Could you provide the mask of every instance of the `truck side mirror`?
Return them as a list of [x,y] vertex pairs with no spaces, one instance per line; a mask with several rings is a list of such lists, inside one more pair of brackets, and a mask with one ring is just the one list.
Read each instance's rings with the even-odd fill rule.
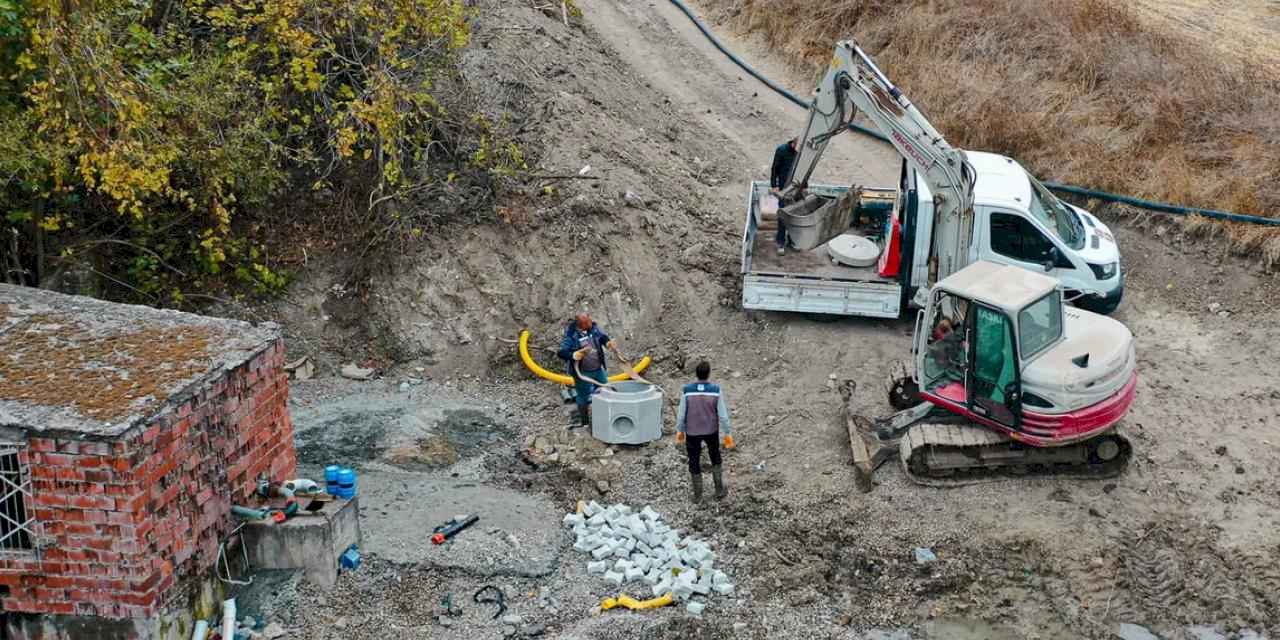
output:
[[1051,247],[1045,252],[1043,266],[1045,272],[1051,272],[1058,261],[1059,255],[1058,251],[1056,247]]

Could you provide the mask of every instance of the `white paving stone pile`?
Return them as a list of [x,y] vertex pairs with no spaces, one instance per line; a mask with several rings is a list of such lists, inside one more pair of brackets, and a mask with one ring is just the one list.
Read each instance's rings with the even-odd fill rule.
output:
[[563,517],[564,526],[571,529],[576,537],[573,549],[591,556],[587,564],[587,573],[601,576],[612,585],[619,586],[640,583],[656,598],[670,592],[676,602],[687,602],[686,608],[692,613],[700,615],[706,603],[693,598],[733,594],[734,585],[723,571],[715,568],[716,554],[706,542],[687,535],[663,522],[659,514],[648,505],[636,513],[626,504],[615,504],[605,507],[591,500],[580,513],[572,512]]

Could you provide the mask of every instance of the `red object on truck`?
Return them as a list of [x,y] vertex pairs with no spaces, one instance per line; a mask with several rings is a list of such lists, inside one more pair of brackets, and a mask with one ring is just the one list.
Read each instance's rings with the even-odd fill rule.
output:
[[901,225],[897,217],[897,213],[895,210],[892,215],[888,217],[886,222],[888,241],[885,248],[880,255],[877,267],[880,277],[897,277],[900,266],[901,238]]

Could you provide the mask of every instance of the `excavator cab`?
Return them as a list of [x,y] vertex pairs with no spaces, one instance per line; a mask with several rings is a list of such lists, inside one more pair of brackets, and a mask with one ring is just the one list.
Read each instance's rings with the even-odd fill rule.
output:
[[1011,430],[1020,430],[1022,415],[1022,354],[1034,355],[1063,338],[1063,305],[1061,288],[1050,278],[980,261],[939,282],[930,293],[927,306],[920,313],[915,339],[916,380],[921,398],[955,413]]

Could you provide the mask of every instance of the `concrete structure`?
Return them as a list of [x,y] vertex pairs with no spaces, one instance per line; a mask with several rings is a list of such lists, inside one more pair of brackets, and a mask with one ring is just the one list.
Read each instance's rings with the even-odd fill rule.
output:
[[265,569],[303,569],[307,579],[327,589],[335,584],[339,568],[339,556],[352,545],[361,544],[357,499],[332,501],[313,514],[300,515],[278,524],[267,521],[247,523],[241,531],[250,566]]
[[278,328],[101,301],[0,284],[0,513],[0,601],[9,638],[189,638],[191,616],[216,601],[222,591],[211,577],[221,543],[235,525],[229,509],[233,503],[250,503],[259,476],[281,481],[294,475],[296,463],[283,364],[284,350]]
[[598,440],[612,444],[643,444],[660,439],[662,435],[662,411],[663,399],[661,390],[652,385],[634,381],[623,381],[600,389],[592,398],[592,436]]

